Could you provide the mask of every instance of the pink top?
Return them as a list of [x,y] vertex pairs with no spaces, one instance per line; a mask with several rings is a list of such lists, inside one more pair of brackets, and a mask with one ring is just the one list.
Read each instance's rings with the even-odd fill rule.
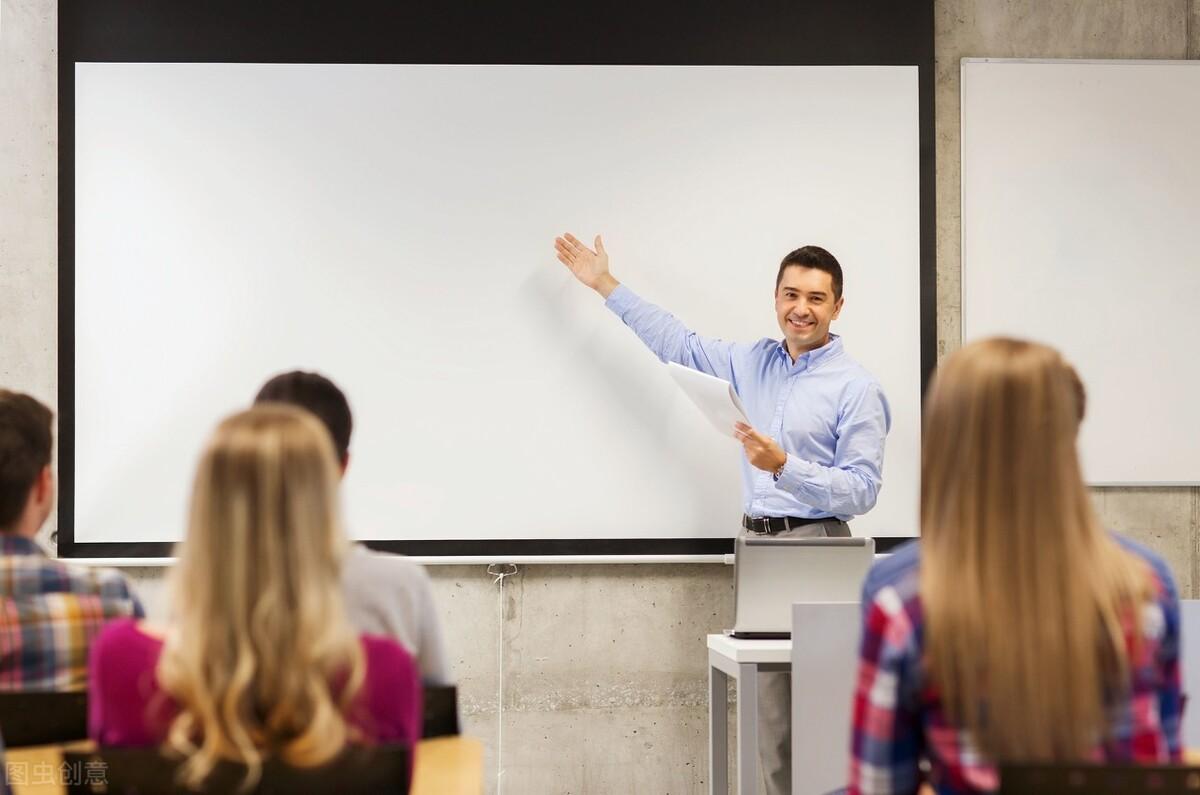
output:
[[[159,688],[155,671],[164,642],[139,630],[134,619],[120,619],[107,624],[92,645],[89,668],[89,736],[101,746],[155,746],[162,741],[179,706]],[[361,635],[366,662],[366,672],[358,708],[350,715],[350,722],[371,741],[404,745],[414,749],[422,732],[422,692],[416,665],[410,654],[393,640],[377,636]]]

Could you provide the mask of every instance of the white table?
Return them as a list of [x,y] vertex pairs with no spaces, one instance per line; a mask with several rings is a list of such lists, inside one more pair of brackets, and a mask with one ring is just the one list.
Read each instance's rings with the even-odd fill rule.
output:
[[727,683],[730,677],[735,681],[737,698],[737,762],[739,795],[755,795],[759,782],[758,729],[758,672],[787,671],[791,668],[792,640],[752,640],[734,639],[722,634],[707,635],[709,666],[710,794],[727,795],[729,782],[727,721],[728,715]]

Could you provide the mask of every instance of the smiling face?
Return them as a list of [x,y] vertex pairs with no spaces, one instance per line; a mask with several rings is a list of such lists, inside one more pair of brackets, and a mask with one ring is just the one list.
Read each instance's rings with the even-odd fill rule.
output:
[[775,306],[779,325],[784,335],[788,350],[793,360],[805,352],[821,347],[829,341],[829,330],[831,322],[838,317],[844,300],[835,296],[832,276],[824,271],[799,265],[785,267],[775,294]]

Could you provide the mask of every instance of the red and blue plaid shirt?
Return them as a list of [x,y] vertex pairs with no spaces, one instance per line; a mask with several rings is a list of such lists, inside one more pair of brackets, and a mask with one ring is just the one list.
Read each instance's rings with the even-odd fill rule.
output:
[[115,571],[69,566],[47,556],[35,542],[25,537],[0,535],[0,691],[65,690],[82,690],[86,688],[88,654],[91,643],[107,620],[123,616],[144,617],[143,609],[124,577]]
[[[910,543],[873,567],[864,586],[862,603],[864,618],[859,670],[854,700],[849,793],[875,795],[917,792],[921,781],[920,766],[927,763],[927,780],[940,795],[995,791],[999,785],[998,769],[976,749],[968,731],[951,723],[921,661],[924,653],[924,624],[919,592],[919,542]],[[1171,573],[1159,556],[1125,539],[1117,538],[1125,549],[1145,560],[1153,575],[1155,599],[1145,606],[1142,616],[1143,642],[1132,662],[1133,686],[1121,702],[1112,705],[1111,737],[1092,751],[1093,761],[1167,763],[1181,760],[1180,731],[1182,708],[1179,662],[1180,606]]]

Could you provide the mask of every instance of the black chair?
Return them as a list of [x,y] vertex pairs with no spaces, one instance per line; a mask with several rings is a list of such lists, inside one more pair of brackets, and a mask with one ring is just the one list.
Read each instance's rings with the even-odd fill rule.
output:
[[1146,766],[1123,764],[1046,763],[1042,764],[1009,764],[1000,766],[1000,795],[1143,795],[1200,795],[1200,768],[1187,766]]
[[[198,793],[239,793],[247,769],[242,765],[229,762],[220,763],[199,790],[186,789],[177,781],[180,760],[164,756],[158,749],[126,748],[105,748],[95,752],[64,752],[62,769],[68,795],[194,795]],[[352,747],[329,764],[315,768],[295,768],[274,759],[265,761],[258,784],[245,792],[257,795],[322,795],[333,792],[348,795],[405,794],[409,789],[410,750],[400,746],[379,746],[374,748]]]
[[87,738],[87,692],[2,692],[0,696],[0,729],[7,747],[33,746],[71,742]]
[[460,734],[458,714],[456,686],[438,686],[426,685],[424,689],[423,702],[423,738],[430,738]]

